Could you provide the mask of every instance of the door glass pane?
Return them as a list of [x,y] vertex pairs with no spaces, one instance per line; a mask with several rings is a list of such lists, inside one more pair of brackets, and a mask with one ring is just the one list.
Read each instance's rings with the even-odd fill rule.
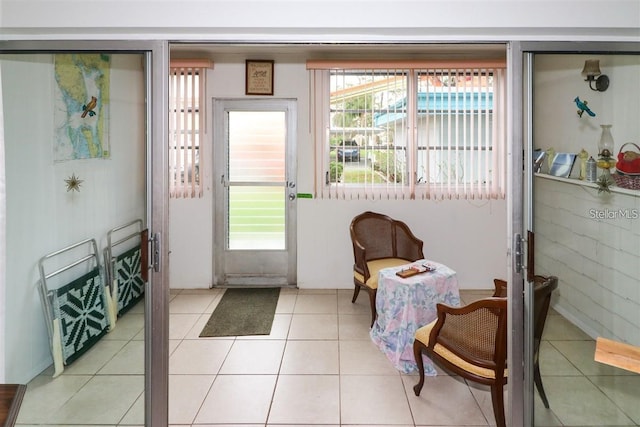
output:
[[[533,229],[535,233],[535,274],[559,277],[559,287],[553,293],[539,349],[539,366],[541,380],[533,392],[535,426],[560,425],[571,426],[594,425],[640,425],[640,412],[637,405],[640,374],[594,361],[596,339],[602,337],[640,347],[640,295],[638,284],[640,260],[639,191],[628,189],[622,180],[602,189],[602,180],[609,176],[605,170],[597,169],[600,184],[581,179],[581,161],[577,159],[567,179],[549,175],[551,153],[580,153],[582,149],[595,159],[599,160],[598,144],[602,124],[612,124],[614,163],[625,141],[636,141],[640,132],[640,99],[637,95],[640,84],[640,55],[546,53],[535,55],[533,87],[533,147],[546,155],[533,179]],[[605,92],[592,91],[580,75],[586,60],[599,60],[602,74],[608,75],[612,83]],[[596,115],[581,114],[575,102],[569,111],[557,103],[558,99],[578,100],[576,93]],[[624,178],[613,167],[609,172],[612,180]],[[576,86],[566,84],[577,77]],[[626,146],[622,151],[638,149]],[[548,408],[542,397],[548,398]]]
[[279,111],[262,112],[244,111],[231,111],[229,115],[229,180],[233,182],[285,182],[285,135],[286,131],[285,112]]
[[282,111],[229,111],[228,116],[228,214],[227,249],[284,250],[286,244],[285,221],[286,215],[285,184],[286,113]]
[[236,186],[229,189],[229,212],[228,249],[285,250],[285,187]]
[[5,365],[6,382],[28,384],[27,390],[18,418],[18,424],[93,425],[144,424],[144,285],[140,277],[140,230],[146,226],[147,210],[146,202],[145,59],[143,54],[108,54],[100,52],[64,53],[0,54],[2,114],[4,121],[4,138],[6,189],[6,295]]

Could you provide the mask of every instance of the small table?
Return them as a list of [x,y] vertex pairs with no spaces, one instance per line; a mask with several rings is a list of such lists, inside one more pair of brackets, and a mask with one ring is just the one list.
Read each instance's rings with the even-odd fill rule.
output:
[[26,390],[26,385],[20,384],[0,384],[0,425],[7,427],[15,425],[20,407]]
[[[456,272],[444,265],[433,261],[419,260],[407,265],[388,268],[380,270],[376,300],[377,317],[370,332],[371,338],[397,369],[404,373],[409,373],[417,371],[413,350],[414,334],[417,329],[435,320],[437,316],[436,303],[442,303],[454,306],[460,306],[460,299]],[[402,278],[396,275],[397,271],[407,269],[410,265],[424,265],[435,267],[434,271],[422,273],[406,278]],[[425,375],[433,376],[437,373],[430,359],[423,355],[425,371]]]

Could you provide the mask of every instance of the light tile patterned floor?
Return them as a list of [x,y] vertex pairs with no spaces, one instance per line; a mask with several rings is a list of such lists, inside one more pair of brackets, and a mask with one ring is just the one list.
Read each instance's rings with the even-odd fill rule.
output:
[[[233,338],[197,338],[224,290],[176,290],[171,292],[170,315],[170,424],[176,427],[250,426],[289,427],[319,425],[326,427],[354,425],[364,426],[494,426],[489,390],[439,371],[439,376],[427,378],[421,397],[415,397],[412,390],[418,376],[399,374],[369,339],[369,310],[366,295],[351,305],[352,290],[308,290],[282,289],[271,335]],[[119,321],[117,327],[91,351],[66,369],[60,377],[52,380],[50,368],[29,384],[18,420],[20,426],[138,426],[143,424],[143,313],[141,303]],[[536,426],[622,426],[640,424],[640,377],[593,362],[594,341],[556,313],[552,311],[548,319],[541,351],[541,370],[551,409],[545,410],[536,394]],[[488,294],[481,291],[462,291],[465,304]]]

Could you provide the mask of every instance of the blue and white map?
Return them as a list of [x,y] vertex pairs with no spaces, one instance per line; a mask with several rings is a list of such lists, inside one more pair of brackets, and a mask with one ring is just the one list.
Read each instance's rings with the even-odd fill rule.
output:
[[54,161],[61,161],[77,159],[102,158],[110,158],[109,150],[108,127],[109,120],[108,113],[110,82],[110,56],[103,54],[56,54],[54,61],[55,89],[54,98],[54,116],[55,124]]

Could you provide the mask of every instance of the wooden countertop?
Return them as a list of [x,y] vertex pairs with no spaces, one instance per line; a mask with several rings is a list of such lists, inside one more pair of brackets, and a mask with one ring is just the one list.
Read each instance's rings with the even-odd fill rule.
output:
[[600,337],[598,337],[596,343],[596,349],[594,359],[596,361],[633,372],[640,373],[640,348],[632,345]]
[[26,390],[26,385],[18,384],[0,384],[0,424],[6,427],[14,426],[17,418],[20,406]]

